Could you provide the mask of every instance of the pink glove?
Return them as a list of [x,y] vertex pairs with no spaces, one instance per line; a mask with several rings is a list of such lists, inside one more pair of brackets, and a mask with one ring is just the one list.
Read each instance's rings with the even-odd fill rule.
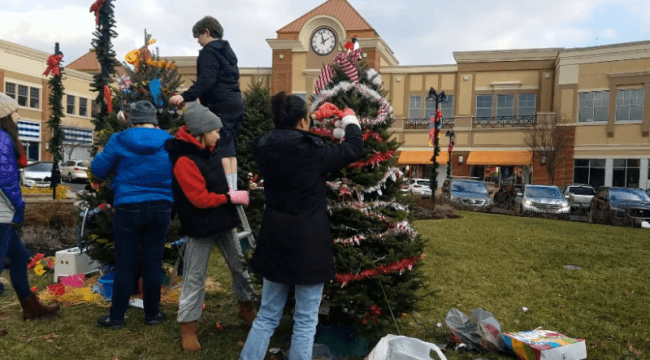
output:
[[248,206],[249,204],[249,195],[248,191],[235,191],[231,189],[229,192],[230,200],[232,204]]
[[314,114],[317,118],[318,119],[320,120],[332,117],[338,114],[339,112],[339,108],[334,105],[328,102],[327,102],[322,105],[319,108]]

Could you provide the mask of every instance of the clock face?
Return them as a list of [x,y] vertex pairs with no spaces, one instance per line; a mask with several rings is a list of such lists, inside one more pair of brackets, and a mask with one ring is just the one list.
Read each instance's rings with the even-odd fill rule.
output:
[[332,30],[325,28],[323,28],[318,30],[313,34],[311,42],[312,48],[317,54],[322,55],[326,55],[330,53],[334,50],[336,43],[336,36]]

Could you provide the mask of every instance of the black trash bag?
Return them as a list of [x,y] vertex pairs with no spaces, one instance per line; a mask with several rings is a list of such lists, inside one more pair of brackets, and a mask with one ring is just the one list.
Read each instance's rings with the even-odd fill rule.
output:
[[445,321],[450,330],[451,334],[455,336],[471,350],[478,351],[488,351],[493,353],[504,352],[508,352],[501,333],[500,324],[493,314],[480,308],[474,309],[470,311],[471,318],[456,308],[453,308],[447,313]]

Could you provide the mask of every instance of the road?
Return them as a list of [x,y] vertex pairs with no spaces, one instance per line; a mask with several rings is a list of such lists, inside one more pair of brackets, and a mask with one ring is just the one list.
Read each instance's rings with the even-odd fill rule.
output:
[[83,190],[84,190],[88,183],[86,182],[76,181],[72,183],[69,183],[64,181],[63,184],[64,185],[70,187],[72,191],[77,192]]

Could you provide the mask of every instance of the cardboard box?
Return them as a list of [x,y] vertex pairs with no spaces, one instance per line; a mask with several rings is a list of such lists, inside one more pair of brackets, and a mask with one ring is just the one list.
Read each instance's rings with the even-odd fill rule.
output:
[[536,330],[512,333],[504,333],[503,338],[508,348],[515,353],[518,358],[522,360],[581,360],[587,358],[585,339],[574,339],[553,331],[536,329]]

